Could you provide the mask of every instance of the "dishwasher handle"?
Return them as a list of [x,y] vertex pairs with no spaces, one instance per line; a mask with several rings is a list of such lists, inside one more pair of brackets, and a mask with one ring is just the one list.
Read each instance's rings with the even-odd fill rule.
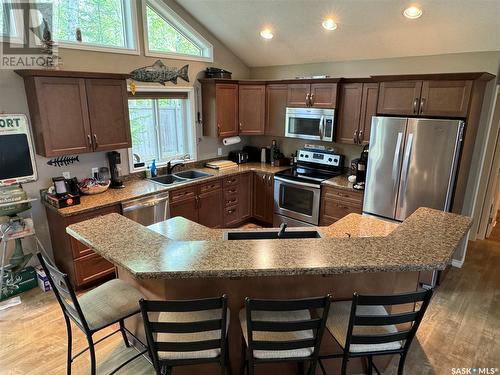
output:
[[123,213],[143,208],[156,206],[157,205],[169,199],[168,195],[165,197],[155,199],[141,200],[135,200],[127,202],[122,204],[122,209]]
[[161,222],[169,218],[169,196],[168,192],[140,198],[127,201],[122,203],[122,215],[145,226]]

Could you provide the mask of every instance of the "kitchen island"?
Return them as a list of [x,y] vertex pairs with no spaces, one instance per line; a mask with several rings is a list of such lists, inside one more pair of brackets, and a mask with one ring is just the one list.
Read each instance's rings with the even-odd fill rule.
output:
[[[74,224],[66,228],[69,234],[117,266],[118,277],[138,287],[148,299],[172,299],[197,298],[227,294],[231,310],[229,335],[232,372],[236,374],[240,364],[241,331],[238,322],[238,312],[247,296],[259,298],[297,298],[315,296],[331,293],[335,300],[349,299],[354,291],[361,293],[397,293],[417,290],[420,271],[444,270],[450,264],[452,255],[472,224],[470,218],[425,208],[420,208],[400,225],[355,214],[351,214],[329,226],[315,228],[322,238],[304,239],[252,240],[230,241],[224,239],[225,232],[236,231],[210,229],[182,218],[173,218],[147,228],[115,213]],[[141,336],[142,326],[139,319],[130,319],[126,325]],[[197,374],[211,373],[209,368],[178,369]],[[328,351],[338,350],[327,335],[323,348]],[[353,362],[349,369],[354,372],[359,371],[359,364]],[[340,361],[327,361],[334,369]],[[282,373],[293,373],[295,366],[286,371],[280,367]]]

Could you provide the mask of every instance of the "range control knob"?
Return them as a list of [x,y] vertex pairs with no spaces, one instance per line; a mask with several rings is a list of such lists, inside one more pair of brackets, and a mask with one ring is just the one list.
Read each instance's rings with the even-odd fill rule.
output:
[[328,160],[329,162],[333,162],[331,161],[334,159],[330,158]]

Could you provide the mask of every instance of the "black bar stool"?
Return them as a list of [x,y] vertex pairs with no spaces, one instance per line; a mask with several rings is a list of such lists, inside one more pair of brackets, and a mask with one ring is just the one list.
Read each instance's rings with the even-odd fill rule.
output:
[[[244,340],[242,344],[243,350],[243,368],[247,368],[247,373],[253,375],[255,365],[263,363],[293,361],[298,362],[301,366],[306,362],[310,363],[308,374],[314,374],[317,365],[319,350],[330,305],[331,297],[328,295],[323,297],[288,300],[266,300],[245,298],[245,308],[241,310],[239,316]],[[323,309],[318,318],[311,316],[311,309]]]
[[[322,372],[327,375],[321,360],[333,358],[342,358],[342,375],[346,374],[349,359],[356,357],[366,357],[368,361],[368,370],[370,375],[373,373],[373,369],[380,375],[379,371],[373,363],[373,356],[400,354],[400,359],[398,369],[398,375],[402,375],[407,354],[410,346],[430,301],[433,291],[426,290],[417,292],[385,296],[373,295],[360,295],[354,293],[352,301],[334,302],[331,307],[326,326],[329,331],[337,342],[343,348],[343,353],[320,356],[319,361]],[[400,313],[389,314],[384,306],[402,305],[403,304],[412,304],[408,311]],[[413,308],[420,302],[420,308],[416,312]],[[403,329],[398,329],[397,324],[405,324]]]
[[150,301],[141,299],[139,303],[141,308],[149,351],[157,375],[170,375],[174,366],[193,365],[217,362],[220,366],[220,373],[224,375],[228,366],[227,341],[227,331],[229,323],[229,310],[227,306],[227,295],[221,297],[205,299],[169,301]]
[[[138,302],[143,296],[139,291],[122,280],[116,279],[107,282],[86,293],[78,299],[66,275],[61,272],[47,259],[41,253],[37,253],[38,258],[46,274],[50,284],[63,313],[66,323],[68,343],[67,364],[67,374],[70,375],[72,362],[80,355],[89,350],[91,362],[91,374],[96,375],[95,343],[96,344],[116,333],[121,332],[126,346],[130,346],[126,333],[138,339],[124,327],[124,319],[140,312]],[[84,332],[89,346],[72,357],[72,333],[70,319]],[[119,329],[94,342],[92,338],[93,334],[116,323],[119,323]],[[123,363],[109,374],[113,374],[124,366],[147,352],[144,350]]]

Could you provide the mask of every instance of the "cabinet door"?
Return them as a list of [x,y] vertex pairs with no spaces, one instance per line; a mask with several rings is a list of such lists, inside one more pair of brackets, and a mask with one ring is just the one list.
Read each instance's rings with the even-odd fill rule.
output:
[[361,112],[360,117],[358,138],[359,142],[364,145],[368,144],[370,140],[371,126],[372,117],[376,115],[377,108],[378,94],[378,83],[364,83],[363,86],[361,106]]
[[310,91],[310,103],[312,107],[321,108],[336,108],[337,92],[337,84],[333,83],[315,83],[311,84]]
[[274,204],[274,180],[273,175],[269,174],[266,177],[266,183],[267,181],[266,190],[266,205],[265,222],[271,224],[271,226],[273,222]]
[[272,84],[267,86],[266,91],[266,122],[265,133],[266,135],[282,137],[284,136],[286,108],[287,104],[288,89],[287,85]]
[[244,135],[260,135],[264,134],[265,126],[265,107],[266,103],[265,98],[265,85],[239,85],[239,94],[238,98],[239,108],[239,134]]
[[222,189],[219,189],[199,194],[197,198],[198,200],[198,222],[201,224],[210,228],[217,228],[222,226],[223,218],[223,194]]
[[341,84],[340,105],[338,119],[338,124],[336,142],[341,143],[354,144],[358,144],[358,134],[360,122],[361,106],[363,90],[363,83],[350,83],[346,84]]
[[466,117],[473,81],[443,81],[424,81],[422,87],[422,92],[420,102],[420,116],[460,117]]
[[308,100],[310,92],[310,84],[288,84],[287,106],[292,107],[306,107],[310,105]]
[[267,174],[259,172],[255,172],[253,179],[253,216],[257,219],[263,222],[267,221],[267,217],[266,213],[268,204],[267,202],[268,190],[268,184],[266,180]]
[[240,176],[240,183],[238,193],[239,211],[241,221],[249,219],[252,215],[252,173],[246,173],[241,175]]
[[114,150],[118,149],[131,147],[131,141],[127,97],[126,83],[124,80],[102,79],[86,79],[86,86],[87,96],[94,149],[96,151]]
[[198,216],[197,201],[196,197],[191,196],[191,197],[186,199],[170,203],[170,217],[181,216],[191,221],[198,222]]
[[422,81],[395,81],[393,82],[384,82],[380,83],[377,113],[383,115],[383,114],[396,115],[416,115],[418,112],[418,105],[420,98],[422,85]]
[[216,100],[217,122],[218,137],[223,138],[238,135],[238,84],[216,84]]
[[28,99],[34,130],[34,136],[37,143],[37,153],[47,157],[92,152],[92,146],[90,138],[91,134],[84,80],[78,78],[36,77],[31,81],[27,82]]

